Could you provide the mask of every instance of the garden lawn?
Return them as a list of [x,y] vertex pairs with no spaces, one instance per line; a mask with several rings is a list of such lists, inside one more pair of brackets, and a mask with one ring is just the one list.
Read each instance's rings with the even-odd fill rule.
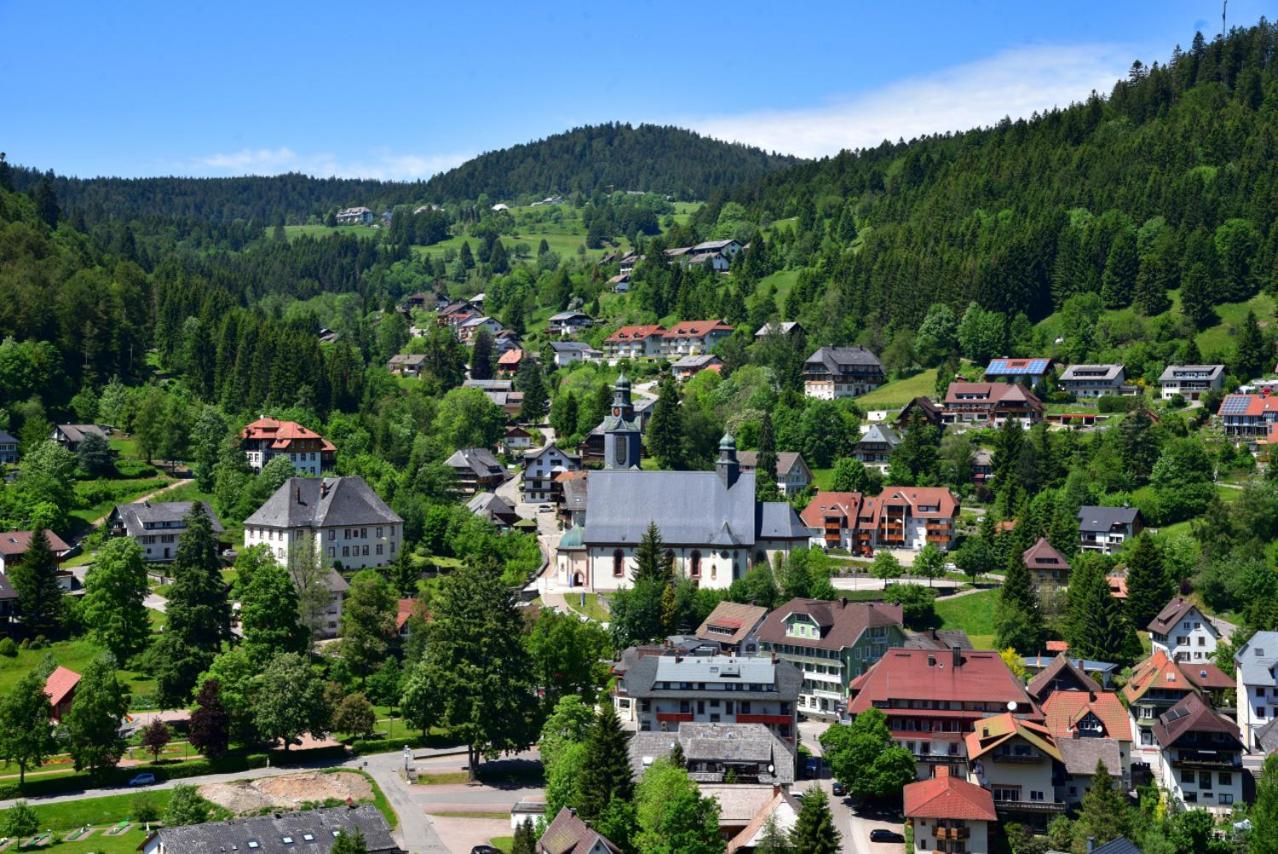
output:
[[[94,657],[102,652],[102,648],[85,639],[54,642],[43,649],[19,650],[18,655],[12,658],[0,656],[0,696],[7,694],[28,672],[38,669],[44,657],[48,654],[59,664],[82,674]],[[118,672],[132,692],[135,707],[140,697],[154,695],[156,688],[155,681],[143,674],[122,669]]]
[[[598,622],[609,622],[610,614],[605,601],[596,593],[569,592],[565,594],[565,599],[569,607],[576,612],[583,614],[589,618]],[[581,602],[584,596],[584,606]]]
[[881,409],[900,409],[916,397],[923,396],[931,397],[935,395],[937,370],[932,368],[906,378],[889,382],[870,392],[855,399],[857,404],[862,410]]
[[976,649],[993,649],[995,630],[995,612],[998,594],[998,589],[992,589],[964,595],[938,599],[935,605],[936,614],[941,621],[941,629],[960,629],[965,631]]

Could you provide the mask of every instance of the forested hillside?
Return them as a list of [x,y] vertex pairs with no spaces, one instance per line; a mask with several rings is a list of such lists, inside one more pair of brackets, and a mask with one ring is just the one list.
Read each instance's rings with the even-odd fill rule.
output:
[[484,154],[427,181],[427,197],[437,201],[488,198],[494,202],[519,196],[577,192],[588,194],[613,189],[672,194],[681,199],[703,199],[714,193],[758,180],[764,176],[801,162],[795,157],[768,153],[753,147],[714,140],[681,128],[643,124],[636,126],[620,123],[578,128],[540,140]]
[[[1176,50],[1168,63],[1133,64],[1128,79],[1118,82],[1107,98],[1096,94],[1083,103],[999,126],[843,154],[772,175],[734,196],[760,226],[781,218],[796,217],[790,264],[807,270],[784,304],[787,318],[802,317],[830,338],[854,338],[867,328],[913,329],[935,300],[960,311],[973,300],[988,309],[1038,320],[1059,309],[1072,294],[1098,294],[1107,309],[1131,306],[1151,316],[1168,308],[1168,291],[1180,288],[1182,309],[1199,329],[1212,322],[1212,304],[1240,300],[1274,286],[1278,253],[1278,76],[1275,71],[1278,30],[1265,21],[1208,44],[1199,34],[1188,51]],[[720,201],[704,208],[697,220],[705,228],[717,221]]]

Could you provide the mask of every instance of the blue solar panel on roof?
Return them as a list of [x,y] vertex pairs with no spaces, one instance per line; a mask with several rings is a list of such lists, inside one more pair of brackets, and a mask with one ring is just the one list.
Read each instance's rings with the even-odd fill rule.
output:
[[1227,415],[1236,415],[1245,413],[1249,403],[1249,397],[1245,395],[1231,395],[1227,396],[1222,406],[1221,413]]
[[1014,365],[1004,359],[996,359],[991,361],[985,373],[1010,375],[1023,374],[1040,374],[1046,371],[1049,359],[1030,359],[1023,364]]

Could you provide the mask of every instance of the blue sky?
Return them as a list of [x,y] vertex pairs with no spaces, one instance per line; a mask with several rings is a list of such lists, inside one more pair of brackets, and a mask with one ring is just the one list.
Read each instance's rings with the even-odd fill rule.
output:
[[[584,124],[612,120],[663,122],[810,157],[931,131],[957,130],[1075,100],[1123,75],[1133,59],[1164,61],[1175,44],[1188,45],[1196,28],[1210,37],[1220,29],[1220,1],[915,2],[669,3],[351,2],[65,2],[0,0],[0,74],[6,92],[0,112],[0,148],[15,162],[77,175],[232,175],[300,171],[322,175],[417,179],[481,153]],[[1261,2],[1232,0],[1229,24],[1252,25],[1264,11]]]

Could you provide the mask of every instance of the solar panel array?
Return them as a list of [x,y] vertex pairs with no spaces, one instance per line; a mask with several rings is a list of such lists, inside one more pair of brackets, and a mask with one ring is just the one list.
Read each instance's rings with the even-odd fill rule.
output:
[[1240,415],[1246,413],[1250,400],[1249,395],[1239,395],[1235,394],[1226,396],[1221,406],[1219,413],[1222,415]]
[[991,361],[986,371],[987,374],[1011,375],[1032,375],[1041,374],[1046,371],[1049,360],[1044,358],[1036,358],[1017,363],[1004,359],[996,359]]

